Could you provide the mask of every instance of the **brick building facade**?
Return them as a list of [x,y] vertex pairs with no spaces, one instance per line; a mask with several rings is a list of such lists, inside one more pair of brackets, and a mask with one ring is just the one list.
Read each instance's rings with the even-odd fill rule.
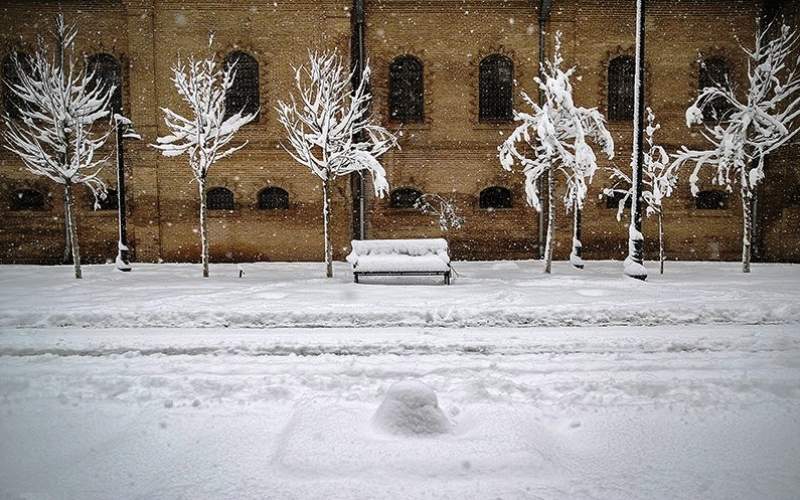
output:
[[[274,107],[292,91],[293,66],[305,62],[307,48],[335,47],[349,56],[353,29],[351,0],[215,1],[141,0],[51,2],[6,2],[0,9],[0,56],[32,49],[36,33],[49,29],[58,10],[79,25],[78,49],[84,55],[110,54],[121,64],[123,112],[131,118],[145,141],[127,143],[127,197],[131,248],[136,261],[196,261],[199,257],[197,192],[184,158],[164,158],[146,144],[166,133],[158,107],[183,108],[170,82],[170,67],[179,55],[205,53],[209,29],[216,31],[214,49],[221,59],[236,51],[252,58],[261,110],[259,121],[243,128],[238,138],[250,141],[244,150],[212,167],[208,186],[229,189],[234,198],[232,210],[211,210],[210,224],[212,261],[322,260],[321,185],[302,167],[292,161],[279,145],[284,133]],[[608,115],[609,103],[620,98],[618,74],[610,75],[608,69],[634,53],[634,1],[614,0],[364,0],[364,47],[372,69],[373,109],[385,126],[400,130],[402,148],[383,157],[391,187],[441,194],[454,200],[467,223],[446,235],[457,258],[533,258],[539,250],[539,215],[525,203],[522,175],[501,170],[495,149],[513,128],[513,122],[481,119],[481,62],[497,57],[512,64],[513,107],[521,107],[520,90],[536,96],[534,83],[539,57],[540,17],[545,17],[545,53],[550,53],[554,31],[563,31],[565,60],[579,68],[573,85],[578,104],[598,107],[607,115],[616,146],[616,165],[627,165],[631,153],[632,120]],[[671,152],[681,145],[703,147],[702,137],[685,127],[684,110],[697,94],[701,74],[697,53],[724,61],[733,80],[743,85],[746,64],[736,38],[748,44],[765,7],[760,1],[726,0],[650,0],[647,18],[647,100],[662,126],[657,139]],[[0,263],[51,263],[61,261],[64,246],[62,192],[53,182],[27,174],[17,158],[6,151],[0,152]],[[670,258],[704,260],[740,258],[741,210],[736,195],[720,200],[710,193],[713,210],[690,196],[686,172],[674,197],[666,202],[667,253]],[[763,259],[800,261],[800,194],[797,163],[800,144],[784,147],[770,161],[767,184],[759,199],[759,254]],[[626,251],[627,231],[601,193],[609,184],[605,172],[595,177],[583,215],[584,258],[623,258]],[[432,217],[369,195],[366,199],[366,233],[369,238],[429,237],[442,235]],[[88,261],[102,262],[116,254],[116,210],[93,210],[89,192],[79,194],[78,219],[82,253]],[[391,66],[402,56],[412,56],[421,69],[421,119],[401,124],[389,114]],[[334,191],[333,227],[335,258],[347,253],[352,227],[352,185],[342,178]],[[560,206],[556,258],[565,258],[569,252],[569,218]],[[645,220],[646,256],[654,256],[656,223]],[[41,193],[42,206],[18,206],[21,191]],[[268,187],[272,195],[289,193],[286,208],[273,208],[263,195]],[[795,2],[770,2],[796,23]],[[102,174],[114,186],[112,161]]]

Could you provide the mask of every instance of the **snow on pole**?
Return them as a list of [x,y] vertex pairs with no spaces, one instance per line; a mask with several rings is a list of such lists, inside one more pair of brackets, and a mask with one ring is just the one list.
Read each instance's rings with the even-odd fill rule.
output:
[[634,95],[634,109],[632,171],[631,222],[629,228],[628,255],[624,263],[624,274],[635,279],[646,280],[647,276],[647,271],[643,264],[643,255],[644,237],[642,233],[642,195],[642,174],[644,159],[643,143],[644,111],[644,86],[645,30],[645,0],[637,0],[636,21],[636,49]]

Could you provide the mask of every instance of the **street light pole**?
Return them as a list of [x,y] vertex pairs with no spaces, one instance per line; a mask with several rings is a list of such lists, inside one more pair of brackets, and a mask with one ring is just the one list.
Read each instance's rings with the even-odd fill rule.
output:
[[631,222],[629,228],[629,240],[628,244],[629,252],[624,265],[624,275],[644,281],[647,277],[647,271],[643,264],[643,253],[644,237],[642,231],[642,174],[644,158],[643,143],[644,109],[645,91],[644,81],[645,77],[644,65],[645,55],[645,0],[637,0],[636,21],[637,34],[636,39],[634,113],[634,137],[632,161],[632,182],[633,186],[631,214]]
[[127,238],[126,200],[125,189],[124,141],[125,138],[142,139],[135,131],[130,120],[120,114],[114,113],[116,146],[117,168],[117,191],[118,213],[118,230],[119,234],[118,245],[118,252],[115,261],[116,266],[118,270],[126,272],[131,271],[131,267],[129,257],[129,250]]

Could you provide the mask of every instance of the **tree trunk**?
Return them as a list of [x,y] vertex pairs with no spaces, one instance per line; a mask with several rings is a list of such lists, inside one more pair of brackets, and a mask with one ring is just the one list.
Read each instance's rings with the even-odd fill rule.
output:
[[660,272],[663,276],[664,270],[664,263],[665,259],[664,242],[663,219],[663,214],[659,210],[658,215],[658,220],[659,242],[659,252]]
[[742,273],[750,273],[752,229],[752,206],[753,200],[752,193],[747,185],[746,180],[742,183],[741,192],[743,215],[743,228],[742,251]]
[[551,268],[553,252],[556,217],[555,208],[554,178],[553,170],[548,171],[547,185],[548,191],[547,195],[548,205],[548,220],[546,242],[544,257],[544,273],[551,273]]
[[581,226],[582,221],[581,211],[576,200],[573,203],[573,228],[572,247],[570,255],[570,262],[572,266],[578,269],[584,269],[584,264],[582,258]]
[[65,213],[65,218],[66,232],[68,236],[70,252],[72,256],[75,278],[82,279],[82,274],[80,262],[80,256],[79,245],[77,235],[77,228],[75,216],[73,212],[72,201],[72,191],[71,184],[67,183],[64,187]]
[[205,183],[205,179],[198,179],[198,186],[200,198],[200,227],[201,249],[201,258],[203,270],[203,277],[205,278],[209,277],[209,248],[208,235],[207,212],[207,205]]
[[64,235],[65,238],[64,243],[64,250],[62,260],[62,264],[66,265],[72,263],[71,244],[69,228],[69,224],[66,217],[69,210],[68,205],[67,197],[65,195],[64,200],[64,226],[65,230]]
[[330,229],[330,223],[331,197],[329,181],[330,180],[326,179],[323,182],[323,196],[324,200],[323,209],[323,222],[324,244],[324,256],[326,268],[326,277],[329,278],[333,277],[332,258],[332,247]]

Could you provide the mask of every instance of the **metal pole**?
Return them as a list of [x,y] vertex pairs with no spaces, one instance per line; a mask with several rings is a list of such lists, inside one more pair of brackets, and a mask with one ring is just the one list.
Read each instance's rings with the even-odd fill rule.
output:
[[[354,93],[361,83],[365,66],[364,21],[365,21],[364,0],[353,0],[352,22],[351,27],[352,31],[351,50],[351,69],[353,73],[351,83]],[[353,197],[352,204],[352,239],[360,240],[366,238],[365,204],[365,184],[363,175],[359,172],[354,172],[351,176],[351,190]],[[360,135],[354,138],[358,141],[363,139]]]
[[118,252],[115,261],[118,270],[127,272],[131,270],[127,237],[126,203],[125,186],[124,145],[124,132],[123,128],[127,125],[121,124],[119,120],[115,119],[116,127],[117,180],[118,223],[119,240],[118,241]]
[[642,173],[644,157],[643,146],[643,136],[645,87],[644,83],[645,75],[644,69],[645,47],[645,0],[637,0],[636,23],[637,28],[636,41],[636,79],[634,105],[634,132],[632,181],[633,187],[631,215],[631,223],[629,227],[629,252],[625,261],[624,274],[630,277],[642,280],[647,279],[647,272],[643,264],[643,249],[644,239],[642,231]]

